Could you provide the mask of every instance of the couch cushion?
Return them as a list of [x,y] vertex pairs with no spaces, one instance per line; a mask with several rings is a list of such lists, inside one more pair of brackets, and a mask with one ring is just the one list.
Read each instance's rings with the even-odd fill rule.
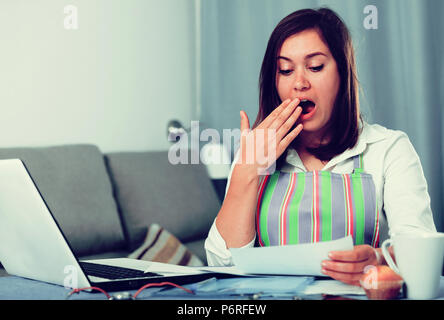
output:
[[171,264],[189,266],[203,266],[203,262],[173,235],[165,229],[157,224],[151,224],[149,227],[144,241],[141,246],[129,255],[128,258]]
[[167,150],[157,152],[139,152],[111,153],[106,155],[107,162],[112,180],[115,188],[115,194],[122,216],[123,225],[127,236],[134,249],[142,242],[145,236],[147,227],[152,224],[157,223],[169,231],[183,242],[196,240],[205,237],[219,209],[220,204],[207,172],[206,167],[202,164],[183,164],[173,165],[169,163]]
[[184,243],[184,244],[187,248],[201,260],[204,265],[208,265],[207,259],[206,256],[206,251],[204,247],[205,239],[204,237],[203,239],[201,239]]
[[90,145],[68,145],[62,146],[35,148],[22,148],[0,149],[0,159],[19,158],[24,162],[41,193],[64,233],[75,253],[79,255],[87,255],[119,249],[125,246],[125,241],[116,205],[113,197],[112,188],[105,166],[103,156],[97,147]]

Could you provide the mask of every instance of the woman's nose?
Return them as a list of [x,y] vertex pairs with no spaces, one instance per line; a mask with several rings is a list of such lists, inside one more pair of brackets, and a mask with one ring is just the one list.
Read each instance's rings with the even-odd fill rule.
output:
[[296,75],[296,76],[294,84],[294,89],[299,91],[304,90],[306,90],[310,88],[310,83],[302,73],[300,73]]

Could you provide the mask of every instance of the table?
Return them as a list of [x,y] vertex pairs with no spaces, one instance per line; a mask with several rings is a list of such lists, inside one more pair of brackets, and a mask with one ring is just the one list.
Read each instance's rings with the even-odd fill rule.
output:
[[[5,277],[0,277],[0,300],[65,300],[72,290],[60,286],[23,278],[14,276],[9,276]],[[235,300],[242,299],[246,300],[254,298],[260,300],[264,299],[266,300],[281,299],[285,300],[300,299],[322,299],[321,295],[306,296],[302,295],[283,295],[274,297],[257,295],[258,296],[248,295],[216,294],[212,293],[194,295],[186,292],[182,289],[170,287],[153,287],[146,289],[139,294],[138,299],[146,300]],[[80,292],[69,297],[70,300],[103,300],[106,298],[104,294],[98,293]],[[440,280],[440,293],[437,300],[444,300],[444,275]],[[350,299],[367,300],[366,296],[358,295],[344,295],[343,298]],[[319,281],[326,281],[324,280],[318,280],[313,283],[315,284]],[[136,290],[130,291],[133,295]]]
[[[81,316],[91,318],[104,318],[109,315],[114,318],[121,314],[126,318],[131,317],[158,318],[159,314],[165,319],[283,319],[296,312],[301,314],[316,311],[316,318],[326,318],[346,312],[355,314],[384,311],[384,315],[388,317],[399,318],[402,314],[410,315],[418,310],[427,310],[429,314],[434,314],[433,308],[439,313],[444,305],[444,276],[440,280],[440,301],[402,301],[398,300],[382,301],[366,301],[366,296],[352,296],[326,297],[319,294],[307,296],[268,297],[258,296],[255,301],[252,295],[236,296],[220,294],[193,295],[177,288],[169,289],[154,287],[141,292],[136,301],[108,301],[104,295],[100,293],[96,294],[84,292],[72,295],[69,300],[64,300],[71,290],[63,287],[18,277],[0,277],[0,307],[4,314],[12,314],[20,317],[27,312],[32,318],[40,314],[44,315]],[[10,301],[16,299],[21,301]]]

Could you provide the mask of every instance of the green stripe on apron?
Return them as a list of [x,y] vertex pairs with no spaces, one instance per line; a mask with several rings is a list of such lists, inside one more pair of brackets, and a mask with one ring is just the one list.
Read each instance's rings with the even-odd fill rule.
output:
[[353,197],[355,206],[355,217],[354,215],[355,222],[355,226],[354,230],[356,233],[355,244],[364,244],[365,215],[365,210],[364,197],[362,187],[362,183],[361,172],[351,174],[351,180],[353,193]]
[[[305,186],[305,174],[296,174],[296,184],[295,189],[294,196],[290,203],[289,208],[289,212],[299,212],[299,206],[304,192]],[[289,234],[289,244],[297,244],[299,235],[298,234],[299,226],[298,215],[294,214],[289,216],[289,230],[292,230]]]
[[268,233],[267,221],[269,209],[270,202],[278,180],[280,172],[276,172],[270,176],[269,180],[263,194],[262,201],[260,219],[259,224],[260,222],[261,237],[263,242],[265,246],[269,246],[270,244]]
[[[285,213],[284,211],[285,199],[290,196],[289,195],[292,183],[292,179],[290,174],[290,178],[288,180],[287,186],[285,191],[284,193],[284,197],[282,200],[281,205],[279,211],[279,224],[278,222],[279,230],[279,239],[282,239],[284,231],[284,230],[288,230],[288,227],[283,230],[282,229],[283,225],[282,222],[283,216]],[[279,241],[281,241],[280,244],[283,245],[285,240],[286,239],[282,240]]]
[[322,237],[321,237],[320,241],[327,241],[332,240],[332,211],[331,196],[332,192],[331,191],[331,176],[330,172],[326,171],[320,171],[321,188],[321,210],[322,228],[321,232]]

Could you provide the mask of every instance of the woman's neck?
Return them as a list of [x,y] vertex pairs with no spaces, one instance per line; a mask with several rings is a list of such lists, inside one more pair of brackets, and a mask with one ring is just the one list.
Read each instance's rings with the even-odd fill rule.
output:
[[328,143],[329,142],[329,138],[327,137],[323,137],[322,134],[316,133],[306,132],[302,131],[299,135],[298,138],[296,150],[299,152],[300,151],[305,151],[309,148],[316,148],[320,146],[320,145],[324,145]]
[[307,170],[308,171],[318,170],[322,170],[328,162],[328,160],[321,160],[319,159],[314,155],[309,152],[305,149],[301,149],[297,150],[299,157]]

